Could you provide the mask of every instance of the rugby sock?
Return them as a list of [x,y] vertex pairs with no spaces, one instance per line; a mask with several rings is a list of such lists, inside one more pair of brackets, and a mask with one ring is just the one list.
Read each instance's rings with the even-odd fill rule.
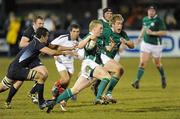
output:
[[100,85],[101,80],[99,79],[98,78],[95,82],[94,86],[95,88],[98,87],[99,83]]
[[62,101],[63,100],[67,101],[70,97],[72,97],[73,94],[72,93],[70,89],[69,88],[67,89],[60,95],[56,98],[56,104]]
[[140,80],[144,73],[144,68],[140,67],[138,69],[137,78],[136,76],[136,81],[140,81]]
[[35,94],[37,91],[37,84],[36,82],[30,92],[30,94]]
[[17,91],[18,90],[13,87],[15,86],[11,86],[8,96],[6,100],[6,102],[11,102],[12,99],[15,94],[16,94]]
[[112,76],[112,80],[111,78],[110,83],[106,93],[106,95],[109,94],[113,93],[112,92],[112,91],[118,82],[119,81],[117,77]]
[[162,66],[161,67],[157,67],[158,70],[161,76],[161,77],[165,77],[164,70]]
[[109,79],[107,78],[103,78],[100,83],[98,87],[98,91],[97,94],[96,99],[100,99],[102,95],[102,94],[106,87],[109,82]]
[[41,105],[44,101],[43,93],[44,91],[44,84],[38,84],[37,82],[37,86],[38,98],[39,105]]
[[95,96],[97,96],[98,87],[101,81],[100,79],[97,79],[93,85],[92,88],[94,92]]

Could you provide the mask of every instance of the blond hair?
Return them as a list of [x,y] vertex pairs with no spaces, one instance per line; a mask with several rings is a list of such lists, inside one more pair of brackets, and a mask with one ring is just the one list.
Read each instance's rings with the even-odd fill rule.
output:
[[97,26],[97,24],[101,24],[102,26],[102,22],[99,20],[92,20],[89,25],[89,31],[92,31],[93,28]]
[[113,14],[113,15],[110,21],[110,25],[115,24],[116,21],[118,20],[124,22],[124,19],[121,14]]

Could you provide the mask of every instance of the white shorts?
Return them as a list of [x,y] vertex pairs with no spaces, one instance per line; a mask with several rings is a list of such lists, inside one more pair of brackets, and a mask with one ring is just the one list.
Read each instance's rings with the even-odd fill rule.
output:
[[158,58],[162,56],[162,54],[163,46],[161,45],[154,45],[147,43],[145,43],[144,40],[141,44],[140,49],[141,52],[145,52],[151,54],[154,58]]
[[71,74],[75,73],[74,72],[74,67],[73,63],[61,63],[57,61],[55,61],[55,62],[58,72],[63,71],[65,70]]
[[84,49],[77,49],[77,52],[78,56],[74,58],[76,58],[82,60],[84,59],[84,51],[85,53]]
[[114,58],[115,61],[119,63],[120,61],[120,54],[118,53],[117,52]]
[[101,59],[103,64],[105,64],[112,59],[106,55],[102,53],[101,54]]
[[83,60],[81,68],[81,76],[85,77],[86,78],[90,79],[94,78],[90,76],[91,72],[91,71],[95,69],[95,67],[99,66],[99,64],[98,64],[92,60],[88,59],[84,59],[86,60]]

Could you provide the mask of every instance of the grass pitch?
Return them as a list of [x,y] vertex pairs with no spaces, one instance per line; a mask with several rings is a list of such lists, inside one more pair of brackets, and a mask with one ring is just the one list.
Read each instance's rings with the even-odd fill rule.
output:
[[[124,67],[125,73],[117,85],[112,95],[118,100],[118,104],[100,105],[92,105],[94,98],[92,91],[88,88],[81,92],[78,96],[78,101],[73,101],[69,100],[67,107],[68,112],[62,112],[57,104],[52,113],[48,114],[44,110],[40,110],[36,105],[31,103],[31,100],[27,96],[28,92],[31,88],[33,86],[33,82],[25,82],[15,96],[12,102],[12,109],[5,109],[4,102],[6,98],[9,91],[0,94],[0,119],[43,119],[41,118],[50,119],[180,119],[180,58],[173,59],[169,58],[162,60],[164,66],[168,81],[167,82],[168,84],[166,89],[162,89],[160,79],[159,73],[150,60],[149,64],[145,70],[145,73],[141,81],[139,90],[136,90],[131,87],[131,81],[135,78],[137,70],[139,59],[133,58],[122,58],[121,63]],[[44,94],[46,100],[51,98],[51,94],[50,90],[55,81],[59,78],[54,62],[52,58],[46,58],[41,59],[49,71],[49,77],[45,85],[45,90]],[[4,58],[0,58],[0,78],[2,79],[6,73],[9,64],[12,59]],[[75,69],[75,74],[71,81],[70,86],[72,86],[80,69],[80,62],[76,60]]]

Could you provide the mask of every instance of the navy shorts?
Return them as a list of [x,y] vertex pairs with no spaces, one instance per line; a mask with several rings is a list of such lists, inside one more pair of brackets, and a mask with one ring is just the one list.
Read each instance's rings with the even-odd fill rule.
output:
[[10,79],[13,80],[19,80],[23,81],[27,79],[30,69],[29,68],[19,67],[15,67],[12,65],[10,65],[6,76]]

